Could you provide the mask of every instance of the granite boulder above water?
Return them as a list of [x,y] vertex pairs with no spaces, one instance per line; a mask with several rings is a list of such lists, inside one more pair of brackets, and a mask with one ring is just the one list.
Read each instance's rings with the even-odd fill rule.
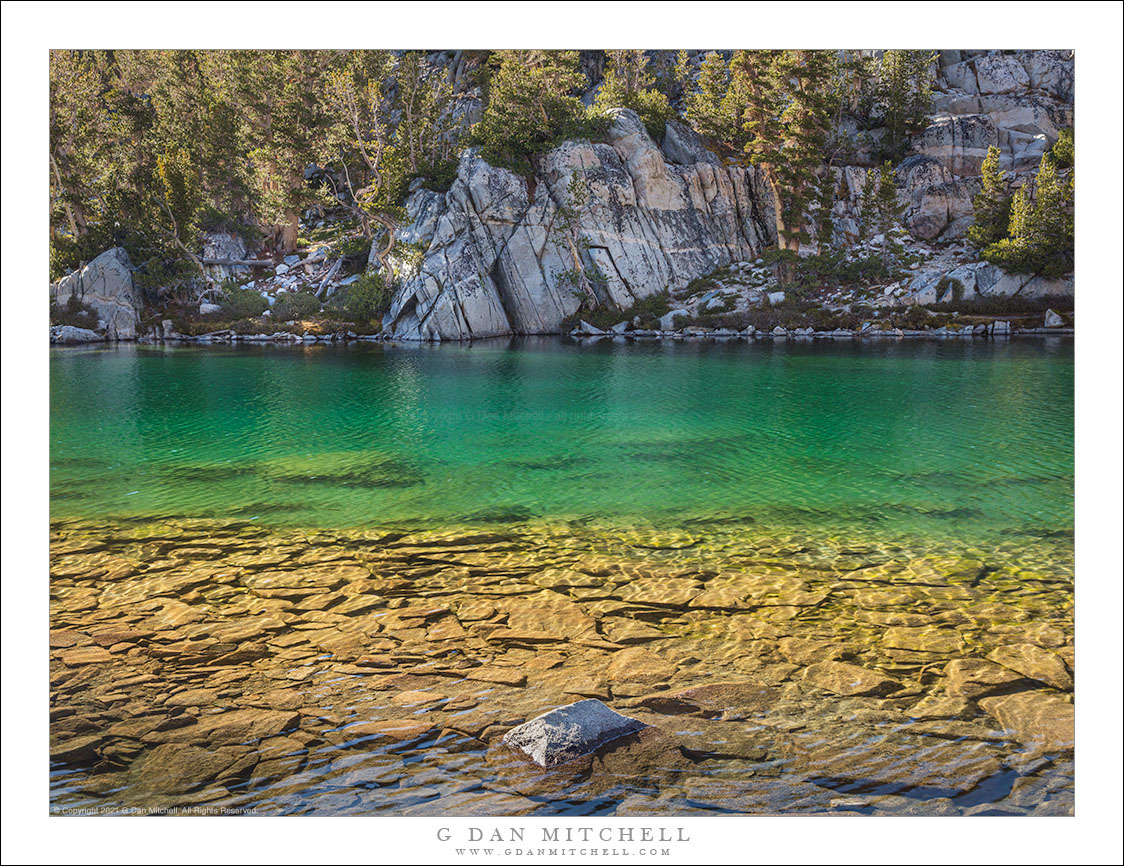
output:
[[504,745],[521,751],[541,767],[553,767],[591,753],[611,741],[640,731],[648,726],[639,720],[619,714],[599,700],[589,699],[576,702],[553,710],[514,728],[505,735],[502,741]]

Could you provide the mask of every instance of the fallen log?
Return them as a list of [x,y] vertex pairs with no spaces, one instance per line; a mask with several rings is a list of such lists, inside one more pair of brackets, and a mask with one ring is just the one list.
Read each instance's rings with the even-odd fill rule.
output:
[[236,266],[259,267],[272,267],[275,263],[269,259],[260,260],[246,259],[241,260],[235,259],[203,259],[202,261],[205,266]]

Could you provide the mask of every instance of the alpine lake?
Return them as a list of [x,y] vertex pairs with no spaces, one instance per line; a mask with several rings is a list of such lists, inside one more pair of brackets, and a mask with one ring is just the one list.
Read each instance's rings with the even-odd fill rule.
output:
[[[225,811],[272,815],[1064,815],[1073,814],[1074,374],[1070,338],[918,341],[621,341],[517,338],[469,345],[111,346],[52,349],[50,364],[50,812],[57,814]],[[591,697],[650,726],[559,767],[544,769],[499,742],[507,731],[552,709]]]

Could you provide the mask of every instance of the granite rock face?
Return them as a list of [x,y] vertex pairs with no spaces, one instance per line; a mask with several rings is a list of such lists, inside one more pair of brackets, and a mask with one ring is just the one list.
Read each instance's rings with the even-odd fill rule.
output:
[[74,344],[103,341],[105,338],[93,330],[67,325],[52,326],[50,330],[50,343],[55,344]]
[[1041,50],[972,52],[942,51],[934,89],[932,112],[925,127],[913,136],[913,153],[898,169],[899,194],[907,208],[905,219],[911,235],[921,240],[947,240],[962,237],[972,221],[971,199],[980,188],[979,170],[990,146],[1000,147],[1000,167],[1021,177],[1035,172],[1043,154],[1055,143],[1061,130],[1074,125],[1073,98],[1074,60],[1072,51]]
[[[383,324],[385,333],[406,340],[459,340],[516,333],[553,333],[579,306],[581,296],[567,275],[577,270],[602,276],[594,285],[598,303],[624,309],[664,288],[678,288],[722,265],[752,258],[776,237],[768,187],[755,168],[723,165],[686,126],[670,124],[664,151],[657,146],[633,111],[617,110],[606,143],[570,140],[538,158],[533,179],[491,166],[471,151],[462,158],[455,182],[444,196],[418,189],[406,204],[411,222],[402,237],[428,246],[420,267],[401,284]],[[573,203],[570,186],[575,175],[588,193],[584,204]],[[558,224],[564,209],[575,214],[573,233],[567,234]]]
[[638,732],[648,726],[637,720],[617,713],[599,700],[589,699],[563,706],[518,726],[507,733],[502,740],[504,745],[522,751],[537,764],[547,768],[566,763],[576,758],[592,753],[610,741]]
[[104,332],[106,340],[126,340],[135,338],[138,321],[139,293],[134,285],[132,265],[124,248],[116,247],[102,253],[86,266],[65,276],[50,286],[51,300],[62,307],[72,296],[91,307],[98,315],[98,330]]

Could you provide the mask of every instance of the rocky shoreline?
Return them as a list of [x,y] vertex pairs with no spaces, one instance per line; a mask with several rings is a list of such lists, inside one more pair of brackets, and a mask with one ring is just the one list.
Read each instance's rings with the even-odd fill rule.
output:
[[[590,325],[566,334],[523,334],[506,336],[527,336],[568,337],[584,344],[609,339],[619,342],[634,341],[756,340],[771,339],[805,341],[816,339],[822,340],[947,339],[981,338],[1002,339],[1013,337],[1073,337],[1076,329],[1068,327],[1013,328],[1006,320],[989,325],[978,325],[961,328],[943,327],[936,329],[866,329],[819,331],[809,328],[784,329],[779,327],[771,331],[760,331],[752,327],[738,331],[720,328],[712,329],[694,326],[674,331],[643,330],[602,330]],[[163,337],[139,337],[129,340],[112,341],[94,331],[67,326],[56,326],[51,329],[51,345],[75,345],[106,342],[131,342],[141,344],[196,344],[200,345],[250,343],[340,345],[355,342],[406,344],[453,342],[459,344],[475,342],[470,339],[451,341],[432,340],[428,341],[408,340],[386,334],[362,335],[352,332],[325,334],[296,334],[285,332],[244,335],[225,330],[195,336],[173,333]],[[480,340],[492,341],[503,337],[487,337]]]

